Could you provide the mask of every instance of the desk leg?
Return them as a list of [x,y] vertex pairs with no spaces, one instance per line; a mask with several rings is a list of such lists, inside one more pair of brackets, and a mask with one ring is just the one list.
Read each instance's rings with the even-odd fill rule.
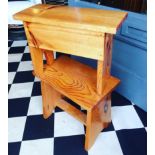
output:
[[104,41],[104,60],[102,61],[103,60],[98,60],[97,65],[97,92],[100,96],[102,94],[106,85],[106,83],[107,82],[103,81],[103,77],[107,77],[106,78],[110,77],[111,64],[112,58],[112,49],[113,35],[109,34],[105,34]]
[[91,148],[100,132],[105,128],[108,126],[111,121],[111,95],[109,94],[95,106],[92,110],[87,112],[86,132],[85,143],[85,149],[88,150]]
[[[87,112],[87,121],[86,132],[85,149],[87,150],[91,148],[100,132],[105,128],[108,127],[108,126],[111,121],[111,94],[109,94],[106,96],[100,101],[99,102],[92,110]],[[109,34],[105,34],[104,41],[104,61],[98,60],[97,73],[97,93],[100,95],[102,95],[106,86],[106,81],[103,80],[103,77],[109,78],[110,77],[110,73],[112,54],[112,45],[113,35]]]
[[56,105],[56,101],[61,98],[61,94],[54,89],[49,85],[42,81],[41,82],[41,90],[42,94],[43,108],[43,117],[46,119],[51,115]]

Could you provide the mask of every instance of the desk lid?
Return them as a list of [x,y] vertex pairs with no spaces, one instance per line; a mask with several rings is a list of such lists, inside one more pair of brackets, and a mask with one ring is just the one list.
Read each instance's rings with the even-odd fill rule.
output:
[[110,33],[115,34],[117,30],[127,16],[127,12],[120,11],[102,10],[90,8],[82,8],[67,6],[52,5],[42,4],[38,4],[19,12],[14,15],[14,19],[20,20],[28,22],[38,23],[48,25],[63,27],[68,28],[77,29],[88,30],[97,32]]

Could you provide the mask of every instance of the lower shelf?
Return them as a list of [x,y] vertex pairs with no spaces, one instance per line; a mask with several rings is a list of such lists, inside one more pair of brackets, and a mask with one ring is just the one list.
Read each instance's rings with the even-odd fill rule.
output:
[[44,79],[41,80],[43,80],[49,84],[55,89],[61,93],[75,102],[83,108],[87,110],[91,110],[100,100],[108,94],[117,86],[120,81],[116,78],[114,77],[104,78],[106,84],[102,95],[98,95],[96,89],[97,74],[96,70],[88,66],[74,60],[66,56],[61,56],[50,66],[46,66],[45,70],[44,71]]

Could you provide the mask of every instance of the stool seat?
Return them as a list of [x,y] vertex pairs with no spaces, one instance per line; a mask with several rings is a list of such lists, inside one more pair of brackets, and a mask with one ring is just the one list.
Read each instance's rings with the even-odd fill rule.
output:
[[96,86],[97,78],[97,71],[94,69],[90,67],[72,59],[66,56],[61,56],[50,66],[47,65],[44,70],[43,77],[42,81],[43,80],[47,83],[49,84],[55,89],[75,102],[83,108],[87,110],[91,110],[98,102],[108,94],[119,84],[120,80],[112,76],[110,76],[110,78],[103,77],[103,80],[106,81],[105,91],[101,95],[97,94]]

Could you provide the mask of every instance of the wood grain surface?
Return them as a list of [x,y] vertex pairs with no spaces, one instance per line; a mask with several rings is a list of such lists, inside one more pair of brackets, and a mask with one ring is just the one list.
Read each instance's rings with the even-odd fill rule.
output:
[[45,70],[44,71],[44,79],[41,79],[47,82],[55,89],[65,96],[66,96],[71,99],[82,107],[87,110],[91,110],[93,107],[95,105],[118,85],[120,81],[118,79],[111,76],[108,78],[103,78],[103,79],[107,84],[105,88],[103,93],[100,95],[97,94],[97,90],[96,86],[97,80],[96,76],[97,74],[96,70],[92,68],[81,63],[71,59],[71,58],[65,56],[61,56],[54,62],[52,66],[47,66]]
[[90,149],[95,142],[95,141],[99,134],[103,129],[108,127],[108,126],[111,121],[111,98],[110,93],[104,97],[97,105],[92,108],[92,110],[87,112],[87,124],[85,142],[85,149],[88,150]]
[[78,56],[86,57],[87,58],[103,60],[104,56],[103,55],[103,50],[104,44],[103,40],[104,36],[103,34],[101,35],[94,33],[90,33],[83,31],[71,30],[64,28],[59,28],[46,25],[37,24],[33,23],[29,23],[31,24],[28,24],[28,28],[31,35],[36,40],[35,43],[31,41],[30,45],[34,47],[38,47],[41,49],[45,49],[49,50],[58,51],[62,53],[70,54]]
[[47,25],[60,26],[76,29],[89,30],[98,32],[109,33],[115,34],[117,30],[120,26],[123,21],[126,17],[127,13],[122,11],[102,10],[95,9],[91,8],[82,8],[66,6],[53,7],[50,5],[44,4],[38,4],[15,14],[14,17],[16,19],[34,23],[47,24]]
[[103,79],[103,75],[106,78],[110,77],[111,66],[112,56],[112,47],[113,35],[109,34],[106,33],[104,39],[103,38],[104,42],[104,46],[103,53],[104,53],[103,58],[102,60],[98,60],[97,63],[97,90],[98,94],[102,94],[103,90],[104,92],[104,87],[106,86],[106,82]]

